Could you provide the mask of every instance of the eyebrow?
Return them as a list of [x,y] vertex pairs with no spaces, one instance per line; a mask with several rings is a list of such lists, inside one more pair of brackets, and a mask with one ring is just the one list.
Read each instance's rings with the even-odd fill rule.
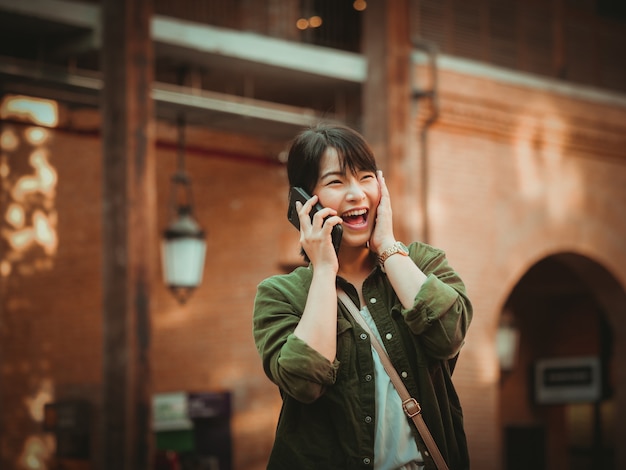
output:
[[345,173],[346,172],[335,170],[324,173],[320,177],[320,179],[323,179],[330,176],[343,176]]

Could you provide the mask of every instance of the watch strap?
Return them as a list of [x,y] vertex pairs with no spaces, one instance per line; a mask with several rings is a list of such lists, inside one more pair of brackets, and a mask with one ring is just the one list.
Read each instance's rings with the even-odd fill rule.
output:
[[400,254],[404,256],[408,256],[408,249],[402,242],[396,241],[395,243],[381,253],[378,258],[379,262],[382,266],[387,259],[391,256],[395,254]]

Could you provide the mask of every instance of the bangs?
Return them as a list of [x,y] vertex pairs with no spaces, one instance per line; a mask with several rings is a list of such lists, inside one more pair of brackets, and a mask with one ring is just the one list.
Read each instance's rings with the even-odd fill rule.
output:
[[360,171],[367,171],[376,172],[377,168],[376,162],[373,154],[370,148],[362,137],[356,133],[342,133],[336,136],[331,131],[326,134],[328,147],[332,147],[336,150],[341,168],[344,173],[356,173]]
[[348,148],[334,147],[336,149],[341,169],[344,174],[350,173],[355,174],[360,171],[367,171],[376,172],[377,168],[374,159],[370,158],[367,152],[359,151],[357,149],[349,147]]

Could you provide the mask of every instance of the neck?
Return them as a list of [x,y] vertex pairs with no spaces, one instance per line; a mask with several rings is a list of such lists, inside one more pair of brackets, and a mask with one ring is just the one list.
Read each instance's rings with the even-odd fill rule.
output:
[[361,246],[359,247],[342,247],[339,253],[339,274],[346,277],[350,277],[365,272],[366,276],[374,266],[374,260],[368,246]]

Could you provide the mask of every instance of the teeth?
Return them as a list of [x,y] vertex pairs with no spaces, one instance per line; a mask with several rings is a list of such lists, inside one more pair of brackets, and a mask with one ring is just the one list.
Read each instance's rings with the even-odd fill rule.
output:
[[368,210],[364,209],[356,209],[358,210],[354,210],[346,212],[342,215],[345,217],[357,216],[366,214]]

